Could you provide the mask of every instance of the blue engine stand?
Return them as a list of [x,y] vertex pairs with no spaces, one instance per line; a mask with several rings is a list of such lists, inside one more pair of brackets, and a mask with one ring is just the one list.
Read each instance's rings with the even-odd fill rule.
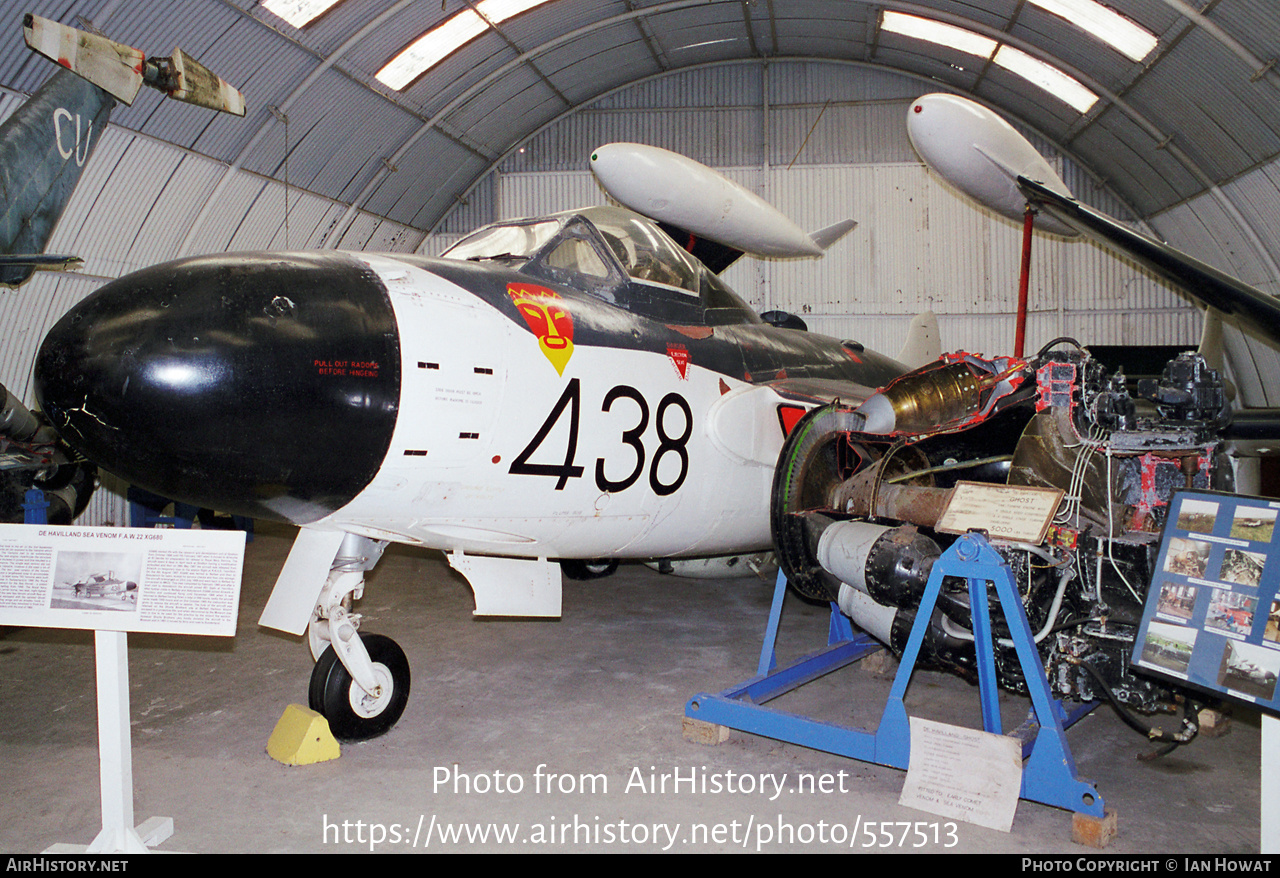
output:
[[24,524],[47,524],[47,511],[50,505],[45,496],[43,490],[32,488],[25,492],[22,507],[24,511]]
[[786,588],[786,577],[779,572],[756,678],[716,694],[697,694],[686,704],[686,717],[869,762],[906,770],[910,754],[910,725],[903,699],[945,575],[968,580],[975,637],[981,709],[985,731],[1003,735],[986,583],[994,584],[1028,686],[1032,707],[1025,722],[1010,734],[1023,742],[1024,768],[1020,797],[1102,819],[1105,804],[1092,783],[1078,778],[1064,730],[1094,708],[1096,704],[1081,705],[1069,714],[1052,695],[1011,571],[982,535],[970,532],[956,541],[935,563],[880,721],[874,733],[763,707],[764,703],[874,653],[882,646],[867,634],[855,634],[848,619],[832,603],[827,648],[777,670],[775,647]]

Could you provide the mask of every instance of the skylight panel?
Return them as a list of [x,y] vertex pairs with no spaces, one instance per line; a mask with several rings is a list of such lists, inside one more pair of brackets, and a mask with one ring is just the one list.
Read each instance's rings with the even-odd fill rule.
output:
[[378,80],[394,90],[400,90],[436,64],[465,44],[488,29],[488,23],[475,12],[469,9],[454,16],[417,39],[386,65],[375,75]]
[[[1081,113],[1087,112],[1097,101],[1097,95],[1065,72],[1022,51],[966,29],[930,19],[885,10],[882,17],[881,28],[886,31],[930,42],[985,59],[989,59],[1002,68],[1019,76],[1049,93]],[[1057,0],[1031,0],[1037,4]]]
[[383,67],[374,77],[394,90],[402,89],[438,63],[494,25],[499,24],[523,12],[541,5],[550,0],[482,0],[474,10],[467,9],[451,17],[416,40]]
[[300,29],[341,1],[339,0],[262,0],[261,7],[287,22],[294,27]]
[[968,30],[931,19],[886,10],[883,14],[882,29],[906,36],[924,40],[982,58],[990,58],[998,45],[995,41]]
[[1029,0],[1033,5],[1062,18],[1085,31],[1135,61],[1142,61],[1156,46],[1159,40],[1154,34],[1131,20],[1092,0]]
[[482,0],[476,5],[480,12],[494,24],[498,24],[523,12],[541,5],[550,0]]
[[1089,111],[1097,100],[1097,95],[1063,71],[1009,45],[1002,45],[993,59],[997,65],[1018,75],[1048,92],[1083,114]]

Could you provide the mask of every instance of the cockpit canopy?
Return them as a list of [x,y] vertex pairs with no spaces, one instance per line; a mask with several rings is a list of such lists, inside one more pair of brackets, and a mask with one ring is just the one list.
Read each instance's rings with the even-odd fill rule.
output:
[[651,220],[620,208],[600,207],[535,219],[517,220],[487,226],[470,235],[442,255],[449,260],[521,262],[521,271],[585,291],[643,316],[674,322],[723,325],[760,322],[760,317],[717,276],[676,243]]

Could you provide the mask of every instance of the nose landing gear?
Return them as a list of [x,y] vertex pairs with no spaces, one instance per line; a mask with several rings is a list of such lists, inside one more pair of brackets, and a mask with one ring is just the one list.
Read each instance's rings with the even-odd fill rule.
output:
[[348,533],[343,539],[308,626],[309,645],[316,660],[309,683],[309,707],[325,717],[335,738],[349,742],[369,739],[385,733],[400,719],[410,692],[410,669],[404,651],[388,636],[358,633],[360,615],[351,612],[352,603],[363,594],[364,573],[375,566],[386,544]]

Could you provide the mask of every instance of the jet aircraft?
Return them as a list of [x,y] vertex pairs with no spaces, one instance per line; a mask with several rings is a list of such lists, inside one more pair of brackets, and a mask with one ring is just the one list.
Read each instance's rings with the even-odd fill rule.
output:
[[75,596],[101,597],[106,596],[118,596],[122,599],[135,598],[138,586],[136,582],[126,581],[115,576],[114,571],[110,571],[105,574],[91,574],[71,584]]
[[[82,260],[73,255],[45,253],[45,248],[118,102],[131,104],[143,83],[183,101],[243,116],[245,103],[240,93],[177,48],[169,58],[146,58],[141,51],[28,13],[23,20],[24,38],[30,49],[53,60],[62,68],[0,125],[0,286],[17,287],[27,282],[37,270],[60,270],[78,266]],[[33,486],[42,489],[49,504],[45,517],[52,523],[68,523],[84,509],[93,490],[96,471],[59,442],[55,433],[10,392],[0,386],[0,520],[22,522],[24,493]]]
[[[814,446],[812,425],[834,423],[839,436],[868,428],[908,441],[908,414],[925,434],[956,413],[931,409],[941,390],[961,398],[953,429],[1004,416],[1004,399],[1025,402],[1025,363],[1004,361],[993,371],[972,357],[907,371],[937,355],[936,325],[922,319],[899,360],[803,330],[786,314],[767,323],[736,296],[706,263],[723,268],[738,251],[797,256],[822,252],[849,224],[806,235],[774,210],[704,166],[651,147],[616,143],[595,152],[592,167],[623,208],[597,208],[497,223],[469,235],[440,258],[370,253],[263,253],[212,255],[153,266],[108,284],[71,310],[47,335],[36,361],[37,398],[61,434],[84,455],[133,484],[198,506],[297,524],[300,531],[260,622],[308,638],[315,658],[309,697],[340,739],[360,739],[386,732],[402,713],[409,690],[409,662],[393,640],[359,632],[352,604],[389,541],[440,549],[474,588],[477,615],[560,615],[560,561],[701,557],[778,548],[803,591],[811,544],[803,528],[809,505],[829,506],[825,489],[852,473],[838,451],[810,466],[809,451],[835,449],[837,441]],[[907,475],[1008,474],[1008,459],[987,460],[980,441],[962,449],[967,458],[930,461],[928,449],[898,457]],[[858,623],[880,630],[865,612]],[[830,598],[820,581],[811,593]]]
[[[387,638],[357,637],[350,602],[388,541],[440,549],[471,582],[478,614],[560,615],[560,561],[700,557],[765,551],[771,546],[768,507],[774,464],[787,427],[818,400],[863,398],[907,368],[858,344],[768,324],[652,218],[614,206],[488,225],[440,257],[327,252],[214,255],[154,266],[107,284],[70,311],[44,339],[36,369],[37,397],[63,436],[79,451],[129,482],[156,493],[220,511],[294,523],[302,528],[262,618],[265,625],[308,635],[317,660],[311,696],[339,737],[360,738],[384,731],[399,715],[409,684],[404,654]],[[680,156],[638,145],[610,145],[594,154],[603,176],[642,157],[658,169],[687,175],[686,198],[653,213],[681,222],[683,242],[711,236],[719,260],[733,248],[800,256],[819,253],[852,226],[850,222],[808,236],[741,186]],[[720,208],[704,218],[681,210],[715,191]]]

